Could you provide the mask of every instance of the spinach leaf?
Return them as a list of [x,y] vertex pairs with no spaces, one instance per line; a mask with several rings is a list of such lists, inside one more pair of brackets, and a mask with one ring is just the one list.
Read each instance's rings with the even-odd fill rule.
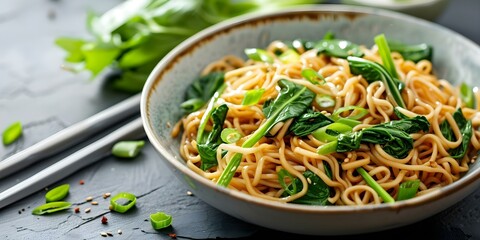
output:
[[[304,177],[310,180],[308,184],[308,189],[305,195],[299,198],[292,201],[291,203],[303,204],[308,205],[317,205],[326,206],[331,204],[328,200],[332,191],[330,187],[317,175],[313,171],[308,170],[303,173]],[[297,193],[303,190],[303,185],[300,179],[294,178],[291,184],[285,187],[284,185],[285,191],[282,195],[282,197],[286,197]],[[325,170],[330,179],[331,177],[331,171],[327,164],[325,165]],[[291,178],[290,174],[287,175]]]
[[213,111],[211,116],[213,121],[213,126],[212,130],[208,135],[206,141],[201,143],[198,143],[197,146],[198,151],[201,158],[201,169],[205,171],[212,167],[217,165],[216,153],[218,147],[222,142],[221,138],[221,134],[226,116],[227,116],[228,108],[226,104],[222,104]]
[[350,69],[352,73],[358,75],[362,75],[369,83],[380,80],[383,81],[387,89],[387,93],[388,97],[393,104],[403,108],[405,108],[404,102],[400,92],[404,87],[404,83],[392,77],[383,66],[375,62],[370,61],[362,58],[349,56],[347,59],[349,63]]
[[196,111],[203,107],[208,100],[212,97],[217,90],[221,88],[224,82],[224,72],[213,72],[201,77],[200,77],[191,84],[187,90],[185,97],[186,101],[181,104],[183,110],[188,113]]
[[316,43],[315,47],[318,51],[318,54],[324,53],[325,55],[330,56],[342,58],[346,58],[349,56],[362,57],[364,54],[358,45],[346,40],[336,39],[323,39]]
[[393,52],[397,52],[401,54],[405,60],[410,60],[414,62],[418,62],[422,60],[427,60],[431,61],[432,59],[433,51],[433,47],[425,43],[417,44],[406,44],[396,41],[388,40],[388,44],[391,51]]
[[[286,79],[282,79],[277,82],[281,89],[276,99],[272,101],[267,101],[264,105],[263,111],[267,119],[255,132],[250,135],[242,145],[243,148],[248,148],[252,147],[263,137],[267,134],[274,125],[288,119],[297,117],[311,107],[312,102],[316,94],[304,86],[296,84]],[[230,160],[218,180],[217,184],[224,187],[228,186],[238,167],[242,158],[242,154],[237,152]]]
[[[461,108],[459,108],[453,113],[453,117],[459,128],[462,134],[462,143],[458,147],[449,150],[449,154],[455,159],[459,159],[463,158],[467,151],[472,135],[473,135],[472,124],[471,120],[467,121],[462,112]],[[455,136],[452,130],[450,125],[446,119],[440,125],[441,131],[445,138],[451,141],[455,141]]]
[[290,132],[297,136],[306,136],[311,133],[317,129],[330,124],[334,122],[334,121],[326,116],[320,112],[313,111],[312,109],[307,109],[307,111],[295,118],[295,119],[289,128]]

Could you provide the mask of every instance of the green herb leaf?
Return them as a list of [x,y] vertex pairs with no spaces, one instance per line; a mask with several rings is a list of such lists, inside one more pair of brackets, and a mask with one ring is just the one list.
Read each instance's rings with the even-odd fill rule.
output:
[[290,132],[297,136],[306,136],[311,133],[320,128],[329,124],[333,123],[333,121],[320,112],[317,112],[307,108],[307,111],[299,116],[295,118],[295,119],[289,128]]
[[259,89],[255,89],[247,91],[243,100],[242,101],[242,105],[249,106],[256,104],[259,102],[262,96],[265,91],[265,89],[261,88]]
[[39,206],[32,210],[32,214],[35,215],[40,215],[47,214],[64,210],[69,209],[72,204],[68,202],[50,202]]
[[49,202],[54,202],[59,201],[65,198],[68,194],[70,185],[68,184],[64,184],[59,186],[58,186],[48,191],[45,196],[47,204]]
[[22,134],[22,126],[21,122],[18,121],[13,123],[4,130],[2,135],[3,139],[3,143],[4,145],[8,145],[12,143],[18,139]]
[[[330,197],[331,189],[320,177],[313,172],[308,170],[303,173],[304,177],[310,180],[307,187],[308,187],[307,192],[304,196],[292,201],[292,203],[311,205],[317,205],[324,206],[331,205],[328,199]],[[303,185],[299,178],[295,178],[291,184],[285,189],[285,193],[292,195],[297,192],[302,191]],[[287,191],[288,188],[291,191]],[[294,188],[297,191],[293,191]]]
[[199,154],[201,158],[201,164],[200,168],[205,171],[218,164],[216,154],[218,147],[222,143],[221,135],[226,116],[227,116],[228,108],[226,104],[224,104],[214,109],[211,115],[213,121],[213,125],[212,130],[207,137],[206,141],[203,141],[203,139],[197,143],[197,147]]
[[219,89],[221,89],[224,84],[224,72],[213,72],[199,78],[192,83],[187,90],[185,98],[186,100],[181,106],[183,110],[187,113],[193,112],[198,110],[204,106],[204,104],[208,102]]
[[406,200],[414,197],[416,194],[418,190],[420,184],[420,180],[416,179],[414,180],[403,182],[400,184],[397,197],[397,201]]
[[145,144],[145,140],[141,140],[137,141],[122,141],[118,142],[113,146],[112,150],[112,154],[117,157],[124,158],[134,158],[138,155]]
[[[462,136],[462,143],[458,147],[449,150],[449,154],[450,154],[452,158],[459,159],[463,158],[467,151],[473,132],[472,125],[472,121],[465,118],[460,107],[453,113],[453,117],[457,125],[461,132]],[[456,141],[455,136],[451,127],[446,118],[440,125],[440,129],[445,138],[451,141]]]
[[405,60],[410,60],[416,63],[422,60],[425,60],[432,61],[433,50],[432,46],[429,45],[425,43],[417,44],[406,44],[394,41],[388,40],[388,44],[391,51],[392,52],[397,52],[401,54]]
[[157,230],[165,228],[170,226],[172,222],[172,216],[167,214],[163,212],[156,212],[158,213],[151,214],[150,217],[150,221],[152,225],[153,228]]
[[127,211],[133,207],[136,203],[136,196],[130,193],[126,192],[121,192],[111,198],[110,203],[112,207],[112,210],[121,213],[123,213]]

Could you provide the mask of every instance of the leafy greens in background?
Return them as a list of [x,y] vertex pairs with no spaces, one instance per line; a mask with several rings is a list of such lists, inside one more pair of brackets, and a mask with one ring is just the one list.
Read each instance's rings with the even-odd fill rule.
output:
[[189,37],[203,29],[230,18],[249,13],[270,11],[296,5],[319,3],[319,0],[285,0],[279,1],[257,0],[127,0],[101,15],[97,15],[91,12],[87,15],[87,27],[93,39],[86,39],[70,37],[60,37],[55,40],[56,44],[67,52],[65,60],[66,68],[75,72],[88,71],[92,74],[92,79],[107,68],[120,70],[120,74],[113,83],[113,87],[118,90],[135,93],[140,92],[149,74],[158,61],[177,45]]

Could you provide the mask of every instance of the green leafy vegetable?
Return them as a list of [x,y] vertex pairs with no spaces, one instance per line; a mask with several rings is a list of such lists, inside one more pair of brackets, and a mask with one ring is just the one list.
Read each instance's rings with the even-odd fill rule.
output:
[[199,127],[197,133],[197,142],[200,143],[204,141],[203,135],[204,133],[205,128],[214,110],[215,105],[221,93],[225,89],[226,85],[224,83],[213,95],[200,121]]
[[151,214],[150,217],[150,221],[152,225],[153,228],[157,230],[165,228],[170,226],[172,222],[172,216],[163,212],[156,212],[158,213]]
[[308,109],[308,110],[296,118],[290,126],[288,130],[297,136],[306,136],[316,130],[320,128],[329,124],[333,123],[333,121],[320,112],[318,112]]
[[422,60],[427,60],[432,61],[433,49],[431,46],[425,43],[417,44],[406,44],[394,41],[388,40],[388,44],[391,51],[393,52],[397,52],[401,54],[405,60],[410,60],[414,62],[418,62]]
[[405,158],[413,147],[413,139],[408,134],[421,131],[428,131],[430,126],[428,120],[423,116],[417,116],[413,118],[398,120],[376,125],[357,132],[351,132],[341,133],[338,135],[336,140],[321,146],[317,149],[317,153],[322,154],[327,154],[333,152],[346,152],[358,149],[361,143],[367,143],[380,144],[385,152],[397,158]]
[[118,213],[123,213],[127,211],[133,207],[136,203],[136,196],[130,193],[126,192],[121,192],[111,198],[110,203],[113,211],[120,212]]
[[414,180],[403,182],[400,184],[398,193],[397,197],[397,201],[406,200],[414,197],[416,194],[418,190],[420,184],[420,180],[416,179]]
[[72,204],[68,202],[50,202],[39,206],[32,210],[32,214],[35,215],[40,215],[47,214],[60,211],[65,210],[71,207]]
[[18,139],[22,134],[22,126],[21,122],[18,121],[13,123],[4,130],[2,134],[3,142],[4,145],[8,145],[12,143]]
[[113,86],[122,91],[133,92],[140,91],[148,75],[152,70],[155,64],[159,62],[167,53],[184,40],[203,29],[230,18],[249,13],[265,11],[271,11],[297,5],[317,3],[315,0],[294,0],[270,1],[242,0],[238,1],[218,0],[207,1],[189,0],[126,0],[101,15],[90,13],[87,18],[87,27],[91,35],[90,39],[84,39],[72,37],[60,37],[54,42],[66,52],[65,62],[66,68],[76,71],[90,71],[93,78],[107,68],[119,69],[121,73],[117,79],[120,83],[114,82]]
[[246,92],[245,97],[242,101],[242,105],[250,106],[251,105],[257,104],[260,100],[262,96],[265,91],[265,89],[261,88],[260,89],[256,89],[250,90]]
[[381,57],[383,65],[392,78],[398,79],[398,74],[395,67],[391,54],[389,46],[384,34],[380,34],[375,37],[374,40],[377,45],[379,53]]
[[329,56],[337,57],[342,58],[346,58],[349,56],[362,57],[364,54],[359,45],[358,45],[346,40],[336,39],[324,39],[316,43],[315,47],[318,51],[318,54],[323,53]]
[[[267,102],[264,106],[263,110],[267,119],[255,132],[251,134],[247,140],[241,146],[245,148],[249,148],[253,146],[273,128],[278,123],[298,116],[310,108],[312,102],[315,94],[304,86],[296,84],[285,79],[282,79],[277,82],[281,89],[279,94],[273,102]],[[226,187],[230,182],[238,167],[242,158],[242,154],[237,152],[230,160],[217,182],[218,185]]]
[[379,64],[362,58],[354,57],[348,57],[347,59],[349,63],[351,72],[357,75],[361,75],[369,82],[381,80],[385,84],[387,91],[388,98],[389,98],[391,103],[395,105],[400,107],[405,108],[405,104],[402,97],[400,92],[404,85],[404,83],[394,79],[387,71],[383,66]]
[[363,177],[363,178],[372,189],[382,198],[385,203],[391,203],[395,202],[395,200],[370,176],[366,171],[366,170],[361,167],[360,167],[355,170]]
[[[305,195],[299,198],[292,201],[292,203],[311,205],[317,205],[324,206],[331,205],[328,199],[331,193],[331,188],[317,175],[313,171],[308,170],[303,173],[304,177],[308,179],[308,187],[307,191]],[[284,187],[282,186],[285,190],[284,196],[288,195],[292,195],[303,190],[303,185],[300,179],[294,178],[292,183],[289,185]],[[279,174],[279,181],[281,176]]]
[[[449,154],[456,159],[461,159],[466,154],[469,143],[471,138],[473,134],[472,125],[472,121],[465,118],[460,107],[453,113],[453,117],[459,128],[462,135],[462,140],[461,144],[457,147],[449,150]],[[440,129],[444,137],[450,141],[456,141],[455,136],[451,127],[446,118],[440,125]]]
[[215,92],[223,86],[224,82],[224,72],[213,72],[201,77],[200,77],[191,84],[187,90],[185,97],[186,101],[181,104],[181,108],[187,113],[190,113],[198,110],[206,104],[209,99],[211,99]]
[[139,140],[137,141],[122,141],[115,143],[112,149],[112,154],[117,157],[124,158],[134,158],[138,155],[145,144],[145,140]]
[[224,104],[214,109],[211,116],[213,120],[213,124],[212,131],[208,135],[206,140],[204,142],[203,140],[197,143],[197,147],[199,154],[201,158],[201,169],[205,171],[218,164],[217,161],[216,154],[218,146],[222,143],[221,135],[225,119],[227,115],[228,109],[227,105]]
[[48,191],[45,196],[47,204],[49,202],[54,202],[59,201],[65,198],[68,194],[70,185],[68,184],[64,184],[59,186],[58,186]]

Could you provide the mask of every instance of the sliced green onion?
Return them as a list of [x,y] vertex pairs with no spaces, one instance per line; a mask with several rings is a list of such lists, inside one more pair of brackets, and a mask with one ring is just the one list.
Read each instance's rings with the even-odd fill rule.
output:
[[360,174],[370,187],[372,187],[377,194],[383,199],[385,203],[392,203],[396,201],[389,195],[387,191],[386,191],[369,175],[366,171],[366,170],[361,167],[355,169]]
[[233,128],[226,128],[222,130],[221,134],[221,138],[223,142],[228,143],[234,143],[238,141],[242,136],[242,135],[237,129]]
[[244,51],[247,56],[252,60],[257,61],[269,63],[273,63],[274,61],[273,57],[270,56],[267,51],[263,50],[264,49],[252,48],[246,48]]
[[136,196],[130,193],[126,192],[120,192],[112,198],[111,197],[110,203],[112,207],[112,210],[121,213],[123,213],[127,211],[131,208],[136,204]]
[[316,95],[315,100],[316,103],[322,108],[327,108],[335,106],[335,101],[331,96],[327,95]]
[[8,126],[3,132],[3,143],[4,145],[8,145],[12,143],[18,139],[22,134],[22,126],[21,122],[17,121]]
[[140,151],[144,146],[146,141],[142,140],[138,140],[140,141],[122,141],[118,142],[113,146],[112,150],[112,154],[117,157],[126,158],[133,158],[137,156],[140,152]]
[[259,89],[255,89],[247,91],[243,100],[241,104],[246,106],[250,106],[258,103],[260,100],[262,96],[265,91],[265,89],[261,88]]
[[340,123],[335,122],[317,129],[313,133],[312,131],[312,136],[316,138],[318,140],[324,142],[328,142],[332,141],[337,140],[337,135],[341,133],[350,132],[354,129],[346,124]]
[[460,96],[462,100],[468,108],[474,108],[475,106],[475,101],[474,94],[472,90],[469,85],[467,85],[464,81],[460,86]]
[[397,201],[404,200],[406,200],[414,197],[417,193],[418,189],[420,185],[420,180],[418,179],[414,179],[416,180],[407,181],[400,184],[398,193],[397,197]]
[[47,204],[49,202],[54,202],[59,201],[65,198],[68,194],[70,185],[68,184],[64,184],[59,186],[58,186],[48,191],[45,196]]
[[335,140],[336,141],[332,141],[318,147],[317,149],[317,153],[320,155],[325,155],[336,152],[338,142]]
[[341,123],[349,126],[353,128],[354,127],[360,124],[362,122],[360,121],[348,118],[340,118],[335,122],[340,123]]
[[198,110],[205,105],[205,101],[200,98],[193,98],[184,102],[180,105],[182,109],[186,112],[193,112]]
[[[345,106],[347,107],[342,107],[338,109],[333,112],[331,118],[335,121],[336,121],[340,118],[340,114],[344,113],[342,112],[352,111],[352,113],[346,118],[357,120],[363,117],[368,114],[368,110],[358,106]],[[350,115],[355,112],[358,112],[354,115]]]
[[32,210],[32,214],[37,215],[41,215],[56,212],[68,209],[72,204],[68,202],[50,202],[39,206]]
[[157,230],[165,228],[170,226],[172,222],[172,216],[167,214],[163,212],[156,212],[158,213],[151,214],[150,217],[150,221],[152,225],[153,228]]
[[290,182],[293,182],[294,178],[286,169],[282,169],[277,173],[279,182],[282,187],[289,195],[293,195],[297,193],[296,185],[294,184],[289,185],[294,189],[290,189],[288,185],[286,184],[285,179],[286,178],[290,179]]
[[323,84],[326,82],[324,77],[316,71],[312,69],[303,69],[301,72],[302,77],[303,77],[307,80],[313,84],[318,85]]
[[288,49],[279,56],[280,61],[281,61],[286,64],[290,63],[294,63],[299,61],[300,57],[300,56],[296,51],[292,49]]

